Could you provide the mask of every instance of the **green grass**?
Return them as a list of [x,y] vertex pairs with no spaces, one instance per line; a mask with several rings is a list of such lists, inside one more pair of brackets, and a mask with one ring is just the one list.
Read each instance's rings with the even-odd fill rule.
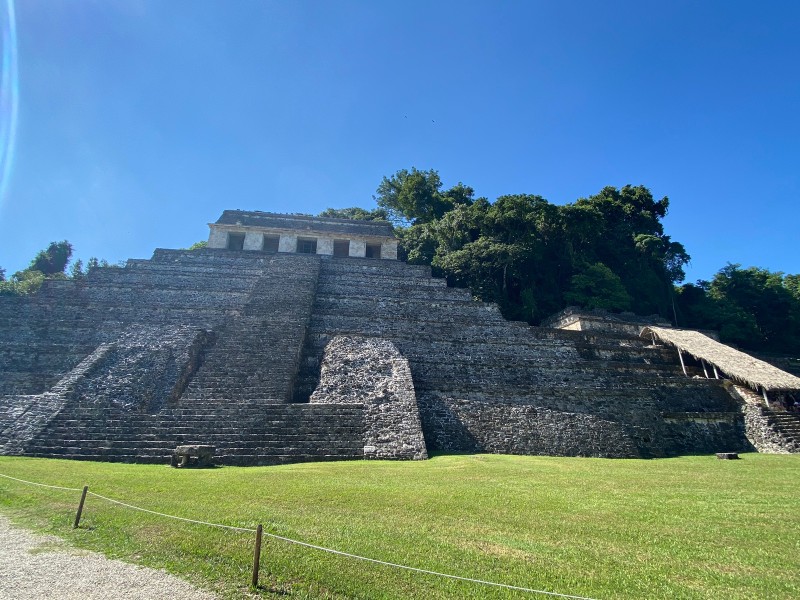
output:
[[[746,454],[741,461],[722,461],[706,456],[644,461],[483,455],[439,456],[425,462],[350,462],[204,470],[177,470],[162,466],[127,465],[0,457],[0,474],[76,488],[88,484],[92,491],[149,509],[202,520],[246,527],[264,523],[264,531],[369,557],[474,578],[592,598],[713,599],[800,598],[800,456]],[[70,529],[80,494],[32,487],[0,477],[0,511],[18,523],[62,537],[72,544],[136,563],[163,568],[232,599],[248,594],[254,535],[179,522],[131,510],[89,496],[80,530]],[[324,598],[506,598],[541,597],[390,568],[267,539],[263,550],[260,594],[265,597]]]

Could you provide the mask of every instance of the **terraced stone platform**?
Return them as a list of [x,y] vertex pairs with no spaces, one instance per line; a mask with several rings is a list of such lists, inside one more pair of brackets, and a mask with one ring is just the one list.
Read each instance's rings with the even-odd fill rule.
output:
[[[289,461],[364,458],[366,453],[365,405],[357,398],[345,403],[309,403],[319,383],[325,348],[332,339],[387,340],[408,364],[427,451],[472,452],[478,451],[581,456],[643,457],[750,449],[741,404],[719,381],[686,377],[671,351],[636,338],[537,328],[504,320],[496,306],[475,301],[468,290],[448,288],[445,281],[431,277],[430,269],[390,260],[211,249],[192,251],[157,250],[150,260],[130,260],[125,267],[94,269],[84,281],[47,281],[40,293],[28,298],[0,297],[0,452],[80,459],[166,463],[178,444],[213,444],[221,464],[272,464]],[[328,369],[337,369],[337,356],[328,356]],[[387,380],[369,388],[376,395]]]

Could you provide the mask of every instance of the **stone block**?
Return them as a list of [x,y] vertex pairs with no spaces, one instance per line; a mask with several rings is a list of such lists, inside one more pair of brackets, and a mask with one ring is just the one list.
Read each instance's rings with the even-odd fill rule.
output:
[[228,238],[227,231],[213,227],[212,227],[210,231],[208,242],[208,248],[213,248],[222,249],[227,247],[227,240]]
[[258,232],[246,231],[245,236],[243,250],[250,251],[261,251],[263,248],[263,234]]
[[334,239],[326,237],[317,237],[317,249],[316,253],[319,255],[325,255],[332,256],[334,251]]
[[294,253],[297,251],[297,236],[290,234],[281,234],[279,242],[279,252]]
[[395,240],[381,242],[381,258],[387,260],[397,260],[398,252],[398,242]]
[[364,258],[366,255],[366,242],[362,240],[354,240],[350,239],[349,256],[354,257]]

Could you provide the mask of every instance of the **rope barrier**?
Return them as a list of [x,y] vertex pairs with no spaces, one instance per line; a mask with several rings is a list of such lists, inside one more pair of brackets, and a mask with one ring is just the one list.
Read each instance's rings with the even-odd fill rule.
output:
[[100,498],[109,502],[123,506],[131,509],[156,515],[181,521],[221,528],[245,532],[255,533],[257,529],[239,527],[196,520],[158,512],[129,504],[89,491],[87,494]]
[[[316,545],[263,531],[265,536],[293,544],[337,555],[382,565],[445,578],[524,592],[574,600],[596,600],[592,598],[534,589],[443,573],[366,557]],[[250,533],[256,533],[257,529],[239,527],[191,519],[154,511],[123,502],[89,491],[88,494],[109,502],[135,510],[180,521]],[[37,483],[1,474],[1,477],[32,485],[61,490],[81,492],[81,488],[71,488]]]
[[576,600],[593,600],[595,599],[585,597],[538,590],[505,584],[447,574],[415,567],[388,562],[361,556],[319,546],[264,532],[265,536],[314,549],[327,552],[334,554],[378,564],[447,578],[457,580],[476,583],[513,590],[540,594]]
[[3,474],[0,474],[0,477],[2,477],[24,483],[32,485],[37,486],[54,489],[69,491],[76,491],[80,492],[82,488],[73,488],[58,486],[44,484],[20,479]]

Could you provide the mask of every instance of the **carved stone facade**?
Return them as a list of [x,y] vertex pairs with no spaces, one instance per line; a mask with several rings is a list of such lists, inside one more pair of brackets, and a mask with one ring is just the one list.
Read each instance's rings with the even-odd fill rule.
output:
[[315,254],[327,256],[366,258],[377,258],[387,260],[397,260],[397,243],[389,223],[380,221],[361,221],[269,213],[254,211],[241,211],[227,210],[217,222],[209,224],[210,232],[207,247],[233,250]]

